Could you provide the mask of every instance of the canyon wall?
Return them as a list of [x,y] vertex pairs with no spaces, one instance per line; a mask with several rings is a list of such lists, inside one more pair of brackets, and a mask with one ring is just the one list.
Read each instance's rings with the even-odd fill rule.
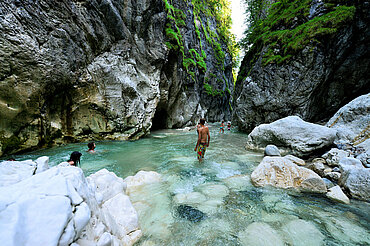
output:
[[0,3],[0,155],[61,143],[102,139],[136,139],[149,133],[151,129],[181,127],[194,124],[200,117],[204,117],[209,121],[217,121],[231,117],[230,97],[233,90],[232,59],[229,53],[226,41],[219,32],[219,24],[213,16],[207,13],[211,12],[211,6],[200,6],[197,1],[182,1],[142,0],[137,1],[125,0],[89,0],[85,1],[53,0],[27,1],[5,0]]
[[317,0],[308,0],[300,1],[290,0],[285,3],[279,2],[269,6],[268,14],[264,18],[261,23],[262,28],[256,27],[249,38],[253,43],[244,57],[235,87],[233,110],[233,121],[242,130],[249,133],[254,127],[264,123],[269,123],[287,116],[296,115],[307,121],[313,122],[326,121],[341,107],[353,99],[370,91],[370,80],[368,74],[370,70],[370,31],[368,23],[370,22],[370,1],[350,1],[346,2],[334,0],[321,1]]

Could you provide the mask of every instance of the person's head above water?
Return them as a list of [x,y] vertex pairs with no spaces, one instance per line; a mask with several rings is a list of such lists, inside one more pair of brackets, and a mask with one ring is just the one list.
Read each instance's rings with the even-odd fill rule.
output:
[[201,118],[199,122],[202,126],[203,125],[205,124],[205,119],[203,118]]
[[90,142],[89,144],[88,142],[88,151],[94,151],[94,150],[96,146],[94,142]]
[[72,153],[68,162],[72,165],[77,166],[78,166],[79,163],[80,165],[80,158],[82,155],[80,152],[76,151],[72,152]]

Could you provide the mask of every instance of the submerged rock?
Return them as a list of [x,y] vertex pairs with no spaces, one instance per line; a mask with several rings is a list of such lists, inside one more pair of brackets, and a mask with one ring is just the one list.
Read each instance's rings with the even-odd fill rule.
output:
[[177,207],[177,211],[178,215],[182,218],[184,218],[192,222],[198,222],[203,220],[206,216],[204,213],[190,206],[186,205],[179,205],[181,206]]
[[306,122],[296,116],[290,116],[268,124],[263,124],[257,127],[249,134],[248,139],[247,148],[260,148],[270,144],[273,144],[279,147],[285,148],[299,157],[311,155],[316,152],[322,151],[332,145],[336,137],[336,130],[331,129],[326,127]]
[[298,219],[291,221],[285,225],[284,225],[282,229],[286,235],[289,239],[290,245],[299,246],[318,246],[323,245],[325,237],[313,223],[301,219]]
[[254,246],[264,246],[268,245],[281,246],[285,245],[280,235],[272,227],[265,223],[257,222],[255,222],[251,224],[243,231],[239,232],[238,237],[241,244],[245,246],[253,245]]

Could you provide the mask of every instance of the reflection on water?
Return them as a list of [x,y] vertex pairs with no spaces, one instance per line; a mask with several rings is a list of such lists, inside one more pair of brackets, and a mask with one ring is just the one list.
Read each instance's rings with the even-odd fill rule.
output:
[[301,194],[273,188],[257,188],[250,184],[249,175],[262,159],[261,153],[245,151],[244,147],[247,135],[228,131],[219,135],[217,127],[211,127],[211,143],[206,152],[206,160],[199,165],[194,150],[197,137],[195,130],[188,132],[176,130],[165,130],[153,132],[151,136],[134,142],[97,142],[97,153],[88,153],[86,144],[74,144],[38,151],[25,155],[15,156],[17,160],[34,159],[43,155],[50,155],[50,165],[53,166],[67,159],[72,151],[82,151],[81,167],[87,176],[105,167],[123,178],[133,174],[140,170],[152,170],[161,173],[163,182],[145,186],[138,192],[131,194],[131,199],[139,214],[140,222],[144,235],[137,244],[142,246],[161,245],[266,245],[266,241],[273,241],[275,245],[369,245],[370,240],[369,231],[369,207],[367,203],[352,200],[351,206],[334,203],[319,195]]

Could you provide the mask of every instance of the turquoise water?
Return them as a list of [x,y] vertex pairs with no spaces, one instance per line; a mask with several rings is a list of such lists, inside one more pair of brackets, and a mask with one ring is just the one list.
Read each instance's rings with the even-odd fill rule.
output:
[[[67,160],[72,151],[82,151],[81,166],[87,176],[105,167],[123,178],[135,174],[138,170],[155,171],[161,174],[163,182],[146,186],[129,195],[139,214],[140,224],[144,235],[135,245],[279,245],[280,240],[285,245],[370,245],[369,219],[370,209],[368,203],[352,200],[350,205],[335,203],[319,195],[301,194],[273,188],[256,188],[249,182],[249,175],[262,159],[262,153],[245,151],[246,135],[232,130],[219,135],[217,127],[211,126],[211,143],[203,163],[198,163],[194,149],[197,137],[196,131],[164,130],[153,132],[149,137],[133,142],[109,141],[97,142],[96,153],[87,153],[87,143],[66,145],[15,156],[17,160],[33,159],[45,155],[50,157],[50,167]],[[268,226],[269,231],[258,229],[255,225]],[[267,244],[262,240],[273,240],[274,244]]]

